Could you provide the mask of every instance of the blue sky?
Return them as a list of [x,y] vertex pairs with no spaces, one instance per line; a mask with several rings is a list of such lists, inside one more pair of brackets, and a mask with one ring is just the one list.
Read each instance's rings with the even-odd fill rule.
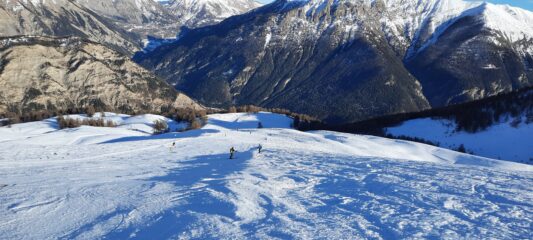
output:
[[[511,5],[516,6],[527,9],[531,11],[533,11],[533,0],[486,0],[489,2],[501,4],[507,4]],[[272,2],[274,0],[258,0],[259,2],[266,3]]]
[[528,10],[533,11],[533,0],[489,0],[486,2],[490,2],[500,4],[507,4],[520,7]]

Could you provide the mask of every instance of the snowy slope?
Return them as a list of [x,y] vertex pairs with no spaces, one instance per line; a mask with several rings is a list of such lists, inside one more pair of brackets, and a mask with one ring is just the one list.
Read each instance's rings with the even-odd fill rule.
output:
[[[43,121],[18,124],[7,127],[0,128],[0,143],[23,139],[29,139],[26,144],[49,145],[69,145],[98,143],[115,139],[120,137],[135,136],[146,136],[153,133],[153,125],[155,121],[160,120],[166,122],[170,130],[175,131],[179,131],[186,128],[187,124],[177,122],[161,116],[149,114],[135,116],[131,116],[123,114],[118,114],[107,112],[103,118],[99,112],[94,115],[93,119],[102,119],[106,122],[110,120],[118,127],[114,128],[104,128],[84,126],[74,129],[70,129],[58,130],[58,125],[55,118],[48,119]],[[83,120],[89,117],[75,114],[63,116],[69,118]]]
[[462,143],[468,151],[472,151],[477,155],[493,158],[533,164],[533,141],[531,141],[533,134],[533,124],[527,124],[523,121],[516,128],[511,125],[514,120],[510,120],[494,125],[483,131],[475,133],[469,133],[462,131],[457,132],[455,122],[448,120],[432,119],[422,119],[410,120],[397,127],[388,128],[386,131],[395,136],[405,136],[421,138],[427,140],[438,143],[443,147],[457,149]]
[[[261,113],[256,115],[244,114],[211,115],[208,125],[199,130],[155,136],[144,135],[131,131],[130,135],[95,141],[91,144],[51,145],[44,140],[54,126],[28,125],[22,127],[43,138],[5,138],[0,147],[0,237],[7,239],[93,239],[98,238],[177,239],[241,239],[246,238],[269,239],[349,239],[360,238],[383,239],[416,238],[480,239],[484,238],[511,239],[530,238],[533,214],[533,167],[515,163],[498,161],[458,153],[421,144],[373,137],[326,132],[301,132],[289,129],[290,119],[275,114]],[[65,138],[74,138],[91,127],[64,131]],[[228,149],[233,146],[237,149],[236,160],[228,160]],[[122,130],[101,128],[93,134],[98,135],[107,130],[111,134]],[[258,144],[264,145],[264,153],[258,154],[256,148]],[[256,129],[259,122],[263,123],[264,129]],[[170,147],[172,142],[177,143],[175,148]],[[2,128],[0,135],[8,131]]]

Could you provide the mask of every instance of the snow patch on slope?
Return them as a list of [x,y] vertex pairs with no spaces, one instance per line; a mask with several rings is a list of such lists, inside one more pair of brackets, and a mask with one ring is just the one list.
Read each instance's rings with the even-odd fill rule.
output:
[[397,136],[404,136],[415,137],[439,143],[443,147],[456,149],[463,143],[466,149],[472,151],[477,155],[493,158],[519,162],[533,164],[533,142],[530,140],[533,135],[533,124],[528,124],[522,123],[515,128],[511,126],[511,120],[494,125],[483,131],[477,133],[457,132],[455,122],[448,120],[442,120],[426,118],[427,119],[418,119],[405,122],[400,126],[387,129],[387,133]]

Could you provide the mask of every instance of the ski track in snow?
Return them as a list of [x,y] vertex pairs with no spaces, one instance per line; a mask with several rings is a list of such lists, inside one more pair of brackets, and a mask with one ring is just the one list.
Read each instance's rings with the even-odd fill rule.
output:
[[[63,145],[59,143],[46,145],[46,136],[56,136],[54,132],[43,133],[39,138],[5,140],[0,147],[0,239],[166,239],[170,238],[189,239],[362,239],[436,238],[455,239],[526,239],[531,237],[533,218],[533,170],[530,166],[465,155],[421,144],[364,136],[327,132],[301,132],[273,127],[289,127],[290,121],[284,117],[272,114],[227,114],[211,116],[210,124],[199,130],[155,136],[140,136],[136,133],[119,137],[113,133],[124,129],[109,129],[110,139],[102,138],[100,129],[94,131],[99,143],[93,143],[86,131],[71,131],[62,141],[85,137],[90,144]],[[237,150],[236,159],[229,160],[228,150],[233,145]],[[257,153],[256,147],[260,143],[265,147],[262,154]],[[259,118],[266,129],[255,129]],[[169,148],[174,140],[177,147]]]

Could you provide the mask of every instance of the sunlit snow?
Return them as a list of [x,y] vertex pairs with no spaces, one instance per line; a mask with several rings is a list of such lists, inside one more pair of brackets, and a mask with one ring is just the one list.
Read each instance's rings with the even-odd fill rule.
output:
[[[150,126],[153,120],[162,118],[152,115],[138,117],[114,116],[123,126],[116,128],[81,127],[76,129],[58,130],[54,119],[0,128],[0,239],[123,239],[127,238],[150,239],[180,238],[185,239],[273,239],[362,239],[434,238],[465,239],[525,239],[530,237],[533,214],[533,170],[532,166],[477,157],[417,143],[366,136],[321,131],[315,132],[301,132],[290,129],[291,119],[280,115],[265,113],[253,114],[239,113],[210,115],[208,123],[203,129],[152,136],[134,126]],[[230,147],[236,147],[236,159],[229,160]],[[263,153],[258,153],[258,144],[263,145]],[[260,121],[264,128],[257,129]]]

